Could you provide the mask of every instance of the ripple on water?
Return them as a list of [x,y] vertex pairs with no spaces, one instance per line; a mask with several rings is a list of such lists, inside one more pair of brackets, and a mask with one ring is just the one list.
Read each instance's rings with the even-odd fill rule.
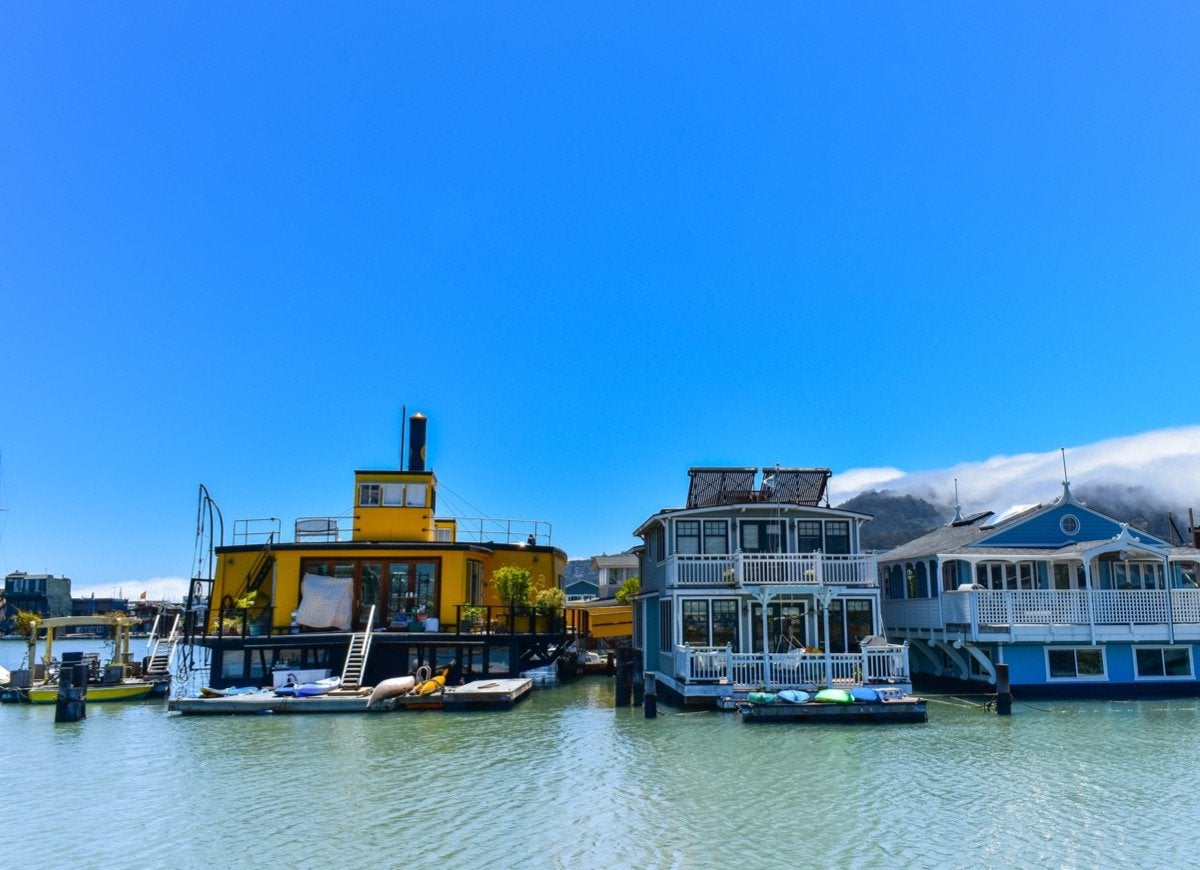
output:
[[56,726],[52,707],[0,706],[0,724],[8,749],[0,776],[10,807],[4,856],[6,866],[62,864],[104,867],[322,865],[352,861],[407,867],[838,867],[1182,866],[1191,863],[1198,766],[1193,750],[1200,714],[1194,701],[1018,705],[1006,719],[975,708],[934,703],[926,726],[748,726],[733,715],[662,707],[655,721],[635,709],[613,710],[609,680],[586,680],[540,691],[510,713],[198,718],[165,715],[161,704],[92,705],[84,722]]

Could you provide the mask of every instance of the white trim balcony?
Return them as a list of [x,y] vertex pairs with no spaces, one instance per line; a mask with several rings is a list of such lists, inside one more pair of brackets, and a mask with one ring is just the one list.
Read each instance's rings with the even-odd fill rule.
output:
[[815,553],[735,553],[714,555],[673,554],[666,559],[666,584],[668,588],[792,586],[802,587],[843,586],[878,588],[877,557],[867,554],[838,555]]
[[908,643],[870,646],[857,653],[830,653],[795,651],[783,653],[734,653],[731,647],[696,647],[678,644],[674,650],[674,677],[685,684],[727,684],[731,687],[763,686],[770,689],[793,688],[811,690],[829,686],[848,687],[878,684],[908,684],[910,680]]
[[897,600],[885,599],[882,603],[883,622],[888,633],[943,631],[960,632],[974,640],[990,634],[1021,632],[1021,639],[1036,640],[1035,635],[1044,635],[1047,640],[1069,634],[1063,629],[1082,628],[1106,638],[1127,637],[1148,640],[1171,636],[1177,639],[1200,639],[1200,589],[1172,589],[1168,606],[1168,591],[1161,590],[959,590],[942,592],[939,598]]

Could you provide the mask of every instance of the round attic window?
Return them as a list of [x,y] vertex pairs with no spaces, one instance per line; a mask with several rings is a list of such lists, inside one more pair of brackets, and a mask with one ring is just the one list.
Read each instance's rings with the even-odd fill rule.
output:
[[1060,523],[1060,528],[1063,533],[1069,536],[1075,535],[1080,530],[1080,523],[1076,516],[1069,514],[1061,516]]

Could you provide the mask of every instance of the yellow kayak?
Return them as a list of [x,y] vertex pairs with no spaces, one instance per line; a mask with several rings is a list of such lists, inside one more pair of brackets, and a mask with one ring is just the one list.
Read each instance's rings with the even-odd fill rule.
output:
[[437,675],[418,684],[412,691],[413,694],[422,695],[428,695],[440,690],[444,687],[450,671],[450,667],[446,667]]

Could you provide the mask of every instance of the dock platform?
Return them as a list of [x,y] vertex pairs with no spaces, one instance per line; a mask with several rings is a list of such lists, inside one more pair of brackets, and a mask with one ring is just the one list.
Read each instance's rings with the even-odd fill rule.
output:
[[185,715],[279,714],[354,713],[430,710],[465,711],[487,711],[508,710],[530,693],[534,681],[528,678],[507,678],[475,681],[458,687],[452,687],[427,695],[405,695],[387,699],[367,709],[368,695],[364,692],[349,694],[330,694],[306,697],[279,696],[269,689],[248,693],[220,696],[173,698],[168,703],[168,710]]
[[851,704],[821,703],[816,702],[764,704],[738,700],[735,708],[743,721],[748,723],[773,722],[820,724],[873,724],[896,723],[924,723],[928,721],[925,698],[906,696],[902,698],[870,702],[856,702]]

